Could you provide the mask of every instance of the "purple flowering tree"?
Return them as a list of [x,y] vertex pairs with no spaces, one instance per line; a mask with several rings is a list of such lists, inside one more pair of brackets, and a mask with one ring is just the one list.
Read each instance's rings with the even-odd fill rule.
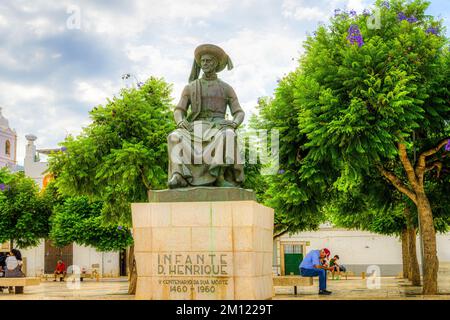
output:
[[[435,217],[450,217],[449,209],[443,207],[436,194],[450,187],[450,157],[448,152],[450,135],[450,83],[450,56],[447,46],[448,40],[442,32],[442,21],[426,15],[427,2],[420,0],[412,2],[400,0],[390,2],[377,1],[377,6],[383,13],[383,27],[379,29],[368,29],[366,16],[362,14],[354,16],[340,14],[326,27],[319,27],[316,36],[309,37],[305,44],[305,53],[301,59],[299,69],[280,82],[278,92],[285,93],[276,97],[272,107],[288,105],[289,114],[299,121],[283,132],[293,141],[303,141],[298,145],[286,146],[286,174],[276,175],[276,183],[268,191],[274,204],[294,215],[309,205],[313,208],[311,194],[316,201],[326,197],[310,190],[334,191],[342,195],[356,196],[363,187],[362,183],[367,177],[378,178],[392,191],[396,191],[420,222],[424,253],[423,294],[437,294],[438,259],[436,253],[436,224],[442,220]],[[282,114],[272,115],[270,119],[282,118]],[[291,201],[285,194],[298,198]]]

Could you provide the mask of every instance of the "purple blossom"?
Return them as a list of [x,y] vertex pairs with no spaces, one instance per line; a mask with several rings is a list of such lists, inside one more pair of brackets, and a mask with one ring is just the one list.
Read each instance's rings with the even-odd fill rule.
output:
[[371,14],[370,10],[366,9],[363,10],[363,15],[366,16],[370,16]]
[[407,19],[408,22],[410,23],[414,23],[418,21],[418,19],[414,16],[413,15],[408,18]]
[[281,169],[278,171],[278,174],[284,174],[285,172],[285,170]]
[[357,43],[359,47],[363,47],[362,46],[364,43],[362,35],[360,30],[358,26],[356,25],[352,25],[349,27],[347,39],[351,44],[353,44]]
[[446,146],[445,145],[445,150],[449,152],[450,152],[450,139],[449,139]]
[[389,1],[383,1],[382,6],[383,6],[388,9],[390,9],[390,5]]
[[341,9],[335,9],[334,12],[335,17],[339,15],[341,13]]
[[357,12],[355,10],[351,10],[349,13],[351,17],[352,17],[356,16]]
[[3,191],[4,191],[6,187],[4,183],[1,183],[0,186],[0,190]]
[[122,230],[123,228],[123,227],[119,225],[117,228],[118,230]]
[[403,21],[405,20],[409,22],[410,23],[414,23],[418,21],[418,19],[413,15],[409,16],[411,17],[406,16],[403,12],[398,13],[398,17],[397,15],[399,21]]
[[408,18],[403,12],[399,12],[397,16],[399,21],[407,20]]
[[60,150],[63,152],[67,151],[67,147],[63,146],[63,148],[62,146]]
[[426,33],[431,34],[437,35],[439,31],[438,28],[430,27],[426,30]]
[[138,88],[140,88],[145,84],[142,82],[138,82],[137,84]]

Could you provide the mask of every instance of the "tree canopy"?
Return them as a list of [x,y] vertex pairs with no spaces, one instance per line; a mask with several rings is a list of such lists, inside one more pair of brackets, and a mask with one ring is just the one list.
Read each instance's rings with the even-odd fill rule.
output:
[[[375,194],[381,190],[363,185],[369,182],[368,178],[382,179],[409,199],[415,206],[419,216],[425,241],[425,293],[435,293],[437,289],[437,265],[435,231],[432,208],[444,214],[439,222],[445,222],[445,215],[438,189],[448,181],[450,162],[449,156],[450,142],[449,47],[442,22],[425,13],[429,3],[421,0],[407,1],[403,0],[379,1],[375,4],[381,15],[380,28],[367,23],[371,13],[367,10],[361,13],[338,10],[328,25],[322,25],[306,40],[298,68],[280,81],[273,100],[261,110],[262,122],[280,129],[280,160],[283,174],[273,177],[267,192],[268,201],[290,221],[299,222],[312,215],[323,218],[324,208],[332,201],[345,199],[350,205],[363,200],[360,196],[362,188]],[[381,199],[368,194],[364,201]],[[429,203],[436,195],[439,203]],[[380,207],[372,202],[371,206]]]
[[63,203],[55,206],[53,215],[51,219],[52,228],[49,237],[57,247],[61,247],[74,242],[80,245],[91,246],[101,251],[112,251],[124,249],[131,245],[133,241],[130,230],[125,226],[119,225],[116,223],[106,223],[103,219],[101,213],[103,204],[100,202],[92,202],[85,196],[67,198]]
[[56,184],[62,193],[70,196],[85,195],[94,201],[103,201],[102,214],[108,221],[113,221],[126,225],[131,225],[130,202],[143,202],[147,200],[147,190],[163,188],[167,180],[167,147],[166,140],[167,136],[175,127],[170,110],[170,86],[161,79],[150,78],[147,82],[135,88],[121,90],[120,95],[110,100],[103,106],[97,106],[90,113],[92,123],[84,129],[78,137],[67,137],[62,144],[62,151],[51,155],[49,161],[49,169],[56,177]]
[[23,172],[10,173],[8,168],[2,168],[0,171],[0,242],[12,241],[12,245],[21,248],[32,247],[38,245],[41,239],[47,237],[50,227],[49,220],[52,210],[51,202],[45,197],[39,194],[39,189],[36,183],[31,178],[25,177]]

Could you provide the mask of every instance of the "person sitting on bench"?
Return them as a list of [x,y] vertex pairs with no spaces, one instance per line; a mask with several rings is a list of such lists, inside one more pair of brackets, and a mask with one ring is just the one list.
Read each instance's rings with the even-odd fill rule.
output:
[[[20,261],[16,256],[17,252],[13,248],[9,253],[5,261],[6,265],[5,273],[5,277],[8,278],[24,277],[25,276],[22,271],[21,269],[22,265],[22,261],[20,258]],[[9,288],[8,286],[9,292],[10,293],[14,292],[13,291],[13,287],[11,285]],[[16,290],[16,293],[22,293],[19,291],[23,291],[23,287],[20,287],[19,290]],[[21,258],[21,256],[19,252],[19,257]],[[17,286],[16,289],[18,288]]]
[[330,251],[325,248],[320,250],[313,250],[308,253],[302,261],[299,267],[301,276],[306,277],[310,277],[319,276],[319,295],[328,295],[332,293],[326,290],[326,280],[327,276],[326,274],[326,270],[332,270],[332,268],[321,264],[321,260],[325,258],[330,256]]
[[62,260],[58,260],[54,274],[55,278],[54,281],[55,283],[58,275],[62,275],[62,277],[60,279],[60,281],[64,281],[64,279],[66,275],[66,267]]
[[340,264],[338,255],[335,255],[330,261],[330,266],[333,268],[332,273],[332,279],[334,279],[334,275],[336,271],[337,272],[337,276],[336,279],[339,280],[340,278],[340,272],[346,272],[346,270],[345,266]]

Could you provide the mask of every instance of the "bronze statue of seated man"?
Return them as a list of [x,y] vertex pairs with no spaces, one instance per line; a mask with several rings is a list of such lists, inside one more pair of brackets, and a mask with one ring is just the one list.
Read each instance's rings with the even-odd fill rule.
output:
[[[177,129],[168,135],[169,167],[169,188],[182,188],[192,186],[204,186],[235,187],[240,185],[244,179],[242,149],[238,141],[235,130],[240,126],[244,119],[244,114],[237,97],[232,87],[218,78],[216,74],[227,67],[230,71],[233,66],[230,58],[220,47],[206,43],[196,48],[194,55],[195,57],[189,82],[184,89],[180,100],[174,111],[174,117],[177,124]],[[226,114],[229,106],[233,120],[226,120]],[[200,69],[204,72],[199,79]]]

